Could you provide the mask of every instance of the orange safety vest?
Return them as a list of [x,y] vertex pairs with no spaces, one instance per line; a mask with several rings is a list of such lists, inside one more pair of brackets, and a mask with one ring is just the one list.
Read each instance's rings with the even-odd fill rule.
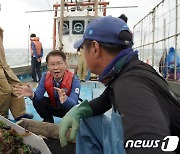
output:
[[[49,96],[51,102],[54,107],[57,107],[56,100],[55,102],[54,92],[53,77],[50,73],[49,71],[48,71],[45,78],[45,88]],[[67,91],[66,95],[69,96],[71,91],[72,82],[74,75],[73,73],[68,70],[67,69],[62,80],[62,82],[60,88],[67,89]]]
[[37,53],[40,57],[42,48],[42,44],[39,40],[39,37],[34,37],[30,39],[34,44],[36,49],[36,50]]

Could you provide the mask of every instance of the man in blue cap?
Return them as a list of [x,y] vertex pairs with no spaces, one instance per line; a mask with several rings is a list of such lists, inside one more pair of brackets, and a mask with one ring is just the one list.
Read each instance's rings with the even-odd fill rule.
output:
[[[75,48],[83,48],[84,53],[87,64],[91,72],[99,75],[99,81],[103,83],[106,87],[105,91],[97,98],[90,101],[85,100],[80,104],[72,108],[64,117],[60,125],[59,133],[61,146],[66,146],[67,144],[66,133],[69,128],[72,128],[70,135],[71,140],[76,137],[76,154],[91,154],[122,154],[126,153],[131,154],[157,154],[164,153],[164,151],[174,151],[177,147],[180,134],[179,122],[180,116],[180,105],[177,98],[170,91],[166,81],[149,65],[139,60],[137,52],[132,50],[132,34],[127,25],[122,19],[109,16],[95,19],[88,25],[82,39],[73,44]],[[166,136],[174,136],[174,147],[169,149],[164,144]],[[112,114],[109,116],[102,114],[111,109]]]

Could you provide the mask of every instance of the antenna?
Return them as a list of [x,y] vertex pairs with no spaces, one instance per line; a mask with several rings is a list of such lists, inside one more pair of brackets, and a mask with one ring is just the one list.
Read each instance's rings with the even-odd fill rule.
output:
[[[110,9],[114,9],[123,8],[121,9],[126,8],[136,8],[139,6],[122,6],[118,7],[104,7],[100,8],[102,7],[96,9],[103,9],[101,8]],[[58,11],[62,11],[59,9],[56,10],[54,9],[50,10],[39,10],[29,11],[25,11],[25,13],[32,13],[45,12]],[[72,10],[70,9],[63,9],[66,10]],[[77,8],[76,8],[77,10],[79,9]],[[74,9],[75,9],[75,8],[74,7]]]

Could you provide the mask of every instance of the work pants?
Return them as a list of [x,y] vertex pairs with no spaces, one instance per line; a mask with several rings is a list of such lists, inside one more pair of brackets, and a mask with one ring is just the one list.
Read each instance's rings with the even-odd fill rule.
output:
[[0,115],[4,116],[4,117],[8,116],[8,115],[9,108],[14,118],[20,117],[21,116],[25,114],[25,110],[26,110],[25,106],[25,102],[23,96],[22,98],[18,98],[14,93],[12,90],[12,87],[15,85],[20,84],[20,82],[16,75],[13,73],[9,66],[7,66],[8,71],[8,75],[5,70],[1,67],[3,66],[0,66]]
[[39,101],[33,101],[34,108],[35,108],[37,112],[44,121],[48,121],[53,123],[54,122],[53,117],[53,116],[60,117],[62,118],[66,113],[67,111],[61,107],[62,108],[54,108],[51,103],[50,99],[47,97],[43,97],[43,99]]
[[38,78],[38,80],[39,82],[42,76],[40,68],[41,70],[41,62],[38,62],[36,58],[32,56],[31,59],[31,63],[32,73],[32,77],[33,81],[37,81],[36,75],[37,73]]

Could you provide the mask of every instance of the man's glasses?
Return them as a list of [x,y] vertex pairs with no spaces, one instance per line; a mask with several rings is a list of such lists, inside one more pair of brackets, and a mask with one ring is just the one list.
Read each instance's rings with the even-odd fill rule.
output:
[[59,62],[55,64],[53,63],[49,64],[48,67],[52,69],[53,69],[57,66],[59,68],[65,63],[63,62]]

